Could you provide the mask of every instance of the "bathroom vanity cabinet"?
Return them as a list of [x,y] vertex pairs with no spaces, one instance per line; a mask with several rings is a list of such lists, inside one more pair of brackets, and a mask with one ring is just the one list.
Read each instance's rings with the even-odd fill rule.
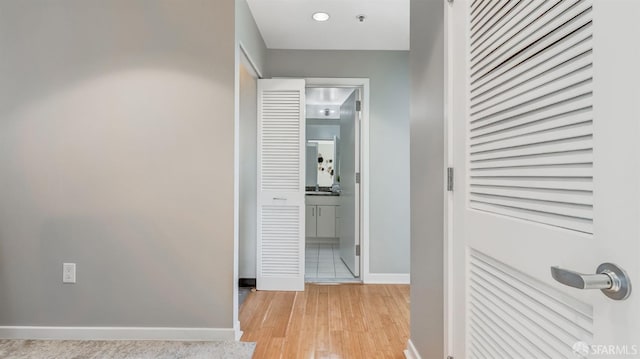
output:
[[319,196],[306,196],[306,237],[319,238],[337,238],[336,226],[336,222],[338,211],[338,196]]

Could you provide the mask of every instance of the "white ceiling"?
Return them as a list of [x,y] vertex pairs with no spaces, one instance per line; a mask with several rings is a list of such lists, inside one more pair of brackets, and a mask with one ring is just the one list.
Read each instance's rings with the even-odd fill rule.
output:
[[341,106],[345,101],[351,94],[355,90],[352,88],[307,88],[305,96],[305,103],[308,105],[334,105]]
[[[409,28],[410,0],[246,0],[268,48],[273,49],[313,49],[336,50],[409,50]],[[316,12],[328,12],[332,18],[325,22],[317,22],[312,19],[312,14]],[[355,17],[361,14],[368,16],[362,24]]]

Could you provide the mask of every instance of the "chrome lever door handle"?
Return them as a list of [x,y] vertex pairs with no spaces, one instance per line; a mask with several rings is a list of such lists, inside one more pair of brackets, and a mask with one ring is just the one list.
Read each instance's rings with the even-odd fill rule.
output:
[[580,289],[607,289],[612,287],[612,279],[606,274],[584,274],[555,266],[551,268],[552,277],[557,281],[568,286]]
[[551,267],[551,273],[553,278],[557,281],[568,286],[580,289],[599,289],[608,297],[615,300],[623,300],[628,298],[631,292],[631,284],[628,276],[625,271],[616,265],[611,263],[604,263],[597,267],[596,274],[584,274],[555,266]]

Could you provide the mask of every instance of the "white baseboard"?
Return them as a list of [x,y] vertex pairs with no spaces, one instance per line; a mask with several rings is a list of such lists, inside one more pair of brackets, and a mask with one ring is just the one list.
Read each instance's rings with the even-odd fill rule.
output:
[[177,328],[155,327],[55,327],[33,326],[0,326],[0,339],[39,339],[62,340],[155,340],[188,341],[234,341],[237,334],[234,328]]
[[370,273],[364,277],[364,284],[410,284],[410,273]]
[[408,359],[421,359],[421,357],[417,351],[411,340],[412,339],[409,339],[407,344],[407,348],[404,352],[405,358]]

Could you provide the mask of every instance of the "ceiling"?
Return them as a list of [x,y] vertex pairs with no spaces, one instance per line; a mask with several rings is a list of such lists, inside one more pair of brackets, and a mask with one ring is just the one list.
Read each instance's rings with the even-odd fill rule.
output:
[[305,103],[308,105],[335,105],[339,106],[343,104],[348,97],[355,91],[353,88],[307,88],[305,96]]
[[[409,28],[410,0],[246,0],[268,48],[273,49],[357,50],[409,50]],[[311,17],[316,12],[325,12],[331,15],[327,22],[316,22]],[[362,14],[366,16],[365,22],[360,23],[356,17]]]

